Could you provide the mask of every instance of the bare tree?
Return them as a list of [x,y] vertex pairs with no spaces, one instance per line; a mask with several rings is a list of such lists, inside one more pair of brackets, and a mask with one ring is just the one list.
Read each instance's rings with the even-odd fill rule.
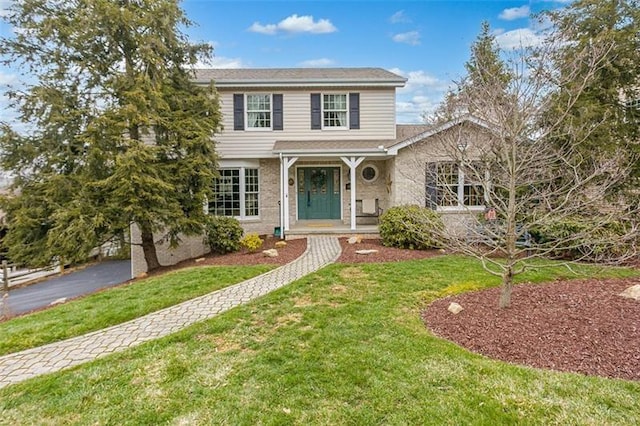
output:
[[[638,232],[632,218],[636,212],[631,208],[606,199],[609,190],[626,179],[633,160],[626,150],[592,150],[585,154],[583,147],[589,136],[601,123],[576,123],[580,128],[567,126],[568,113],[583,93],[611,47],[605,44],[595,45],[576,51],[572,61],[563,61],[561,70],[554,56],[556,48],[551,41],[534,52],[521,50],[494,73],[472,74],[462,82],[433,120],[434,130],[429,138],[411,148],[419,151],[408,156],[415,164],[400,171],[408,177],[424,176],[417,188],[424,203],[443,212],[443,217],[448,224],[447,232],[439,236],[442,243],[453,249],[478,258],[487,271],[502,278],[502,290],[499,302],[500,307],[509,307],[514,276],[533,265],[533,259],[551,257],[560,251],[579,250],[578,257],[599,261],[619,261],[636,253],[635,240]],[[548,240],[531,238],[531,231],[572,220],[585,221],[589,224]],[[494,55],[489,62],[495,63],[496,49],[471,50],[476,70],[485,70],[483,54]],[[564,109],[549,113],[554,95],[562,90],[566,104]],[[612,223],[616,224],[615,232],[611,232]]]

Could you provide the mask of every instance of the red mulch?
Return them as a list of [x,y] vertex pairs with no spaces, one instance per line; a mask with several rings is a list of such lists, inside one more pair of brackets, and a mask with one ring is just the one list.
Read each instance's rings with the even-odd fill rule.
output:
[[264,264],[283,265],[292,261],[299,257],[305,252],[307,245],[307,239],[302,239],[288,240],[286,247],[277,248],[278,253],[278,257],[267,257],[261,252],[265,250],[275,248],[275,243],[281,240],[270,236],[260,236],[264,241],[262,247],[254,252],[249,252],[245,250],[241,250],[237,252],[225,254],[218,254],[210,253],[196,259],[189,259],[172,266],[164,266],[151,272],[150,275],[156,275],[164,273],[168,271],[194,266],[215,265],[251,265]]
[[[348,238],[339,238],[342,249],[342,253],[338,260],[341,263],[365,263],[388,262],[395,262],[408,260],[421,259],[441,255],[445,252],[438,250],[417,250],[401,249],[383,246],[379,238],[369,239],[363,239],[361,243],[353,244],[348,244]],[[365,255],[355,253],[360,250],[377,250],[379,252]]]
[[[514,286],[511,307],[504,309],[497,308],[500,288],[495,288],[453,296],[433,302],[423,313],[423,318],[430,329],[437,335],[452,341],[474,352],[509,362],[541,368],[632,380],[640,380],[640,302],[617,295],[630,286],[640,283],[640,278],[626,279],[558,281],[542,285],[525,284]],[[465,309],[455,316],[447,310],[450,303],[455,301]]]

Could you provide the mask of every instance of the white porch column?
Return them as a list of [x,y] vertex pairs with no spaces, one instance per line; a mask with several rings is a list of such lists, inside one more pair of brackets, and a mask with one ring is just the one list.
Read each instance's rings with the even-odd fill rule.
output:
[[365,157],[341,157],[341,160],[350,167],[350,183],[351,187],[350,198],[350,230],[356,230],[356,168],[364,161]]
[[280,204],[279,208],[280,220],[279,227],[280,225],[280,238],[283,238],[284,232],[284,187],[285,189],[284,180],[284,159],[281,152],[279,156],[280,158],[280,172],[279,170],[280,178]]
[[281,230],[288,231],[290,226],[289,213],[290,212],[289,205],[289,198],[288,171],[291,166],[298,160],[298,157],[284,157],[281,163],[281,168],[283,169],[282,174],[281,180],[282,184],[281,189],[281,198],[283,205],[283,220],[281,224]]

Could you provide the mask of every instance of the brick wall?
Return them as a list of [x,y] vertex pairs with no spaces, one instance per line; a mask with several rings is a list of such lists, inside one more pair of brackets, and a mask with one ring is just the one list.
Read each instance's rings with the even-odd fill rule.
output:
[[[246,234],[252,232],[269,235],[273,233],[275,227],[279,226],[279,207],[278,202],[280,198],[279,181],[280,168],[278,159],[262,159],[260,163],[259,175],[260,179],[260,218],[241,222]],[[209,248],[204,242],[204,236],[193,236],[189,237],[183,236],[180,244],[174,248],[169,247],[169,243],[156,243],[157,258],[162,266],[173,265],[184,260],[199,257],[209,252]],[[135,277],[147,271],[147,266],[141,246],[140,231],[134,224],[131,228],[131,237],[132,241],[131,252],[132,277]],[[157,241],[162,235],[154,235]]]

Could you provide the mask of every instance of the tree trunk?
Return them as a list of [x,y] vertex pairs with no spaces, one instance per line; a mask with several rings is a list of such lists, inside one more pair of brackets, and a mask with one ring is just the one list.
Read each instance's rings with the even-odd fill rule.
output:
[[151,226],[147,223],[141,223],[139,224],[141,232],[142,247],[148,271],[155,269],[161,266],[158,260],[152,231]]
[[503,279],[501,293],[499,302],[499,306],[501,309],[510,307],[511,296],[513,283],[513,270],[510,264],[505,270],[503,274]]

